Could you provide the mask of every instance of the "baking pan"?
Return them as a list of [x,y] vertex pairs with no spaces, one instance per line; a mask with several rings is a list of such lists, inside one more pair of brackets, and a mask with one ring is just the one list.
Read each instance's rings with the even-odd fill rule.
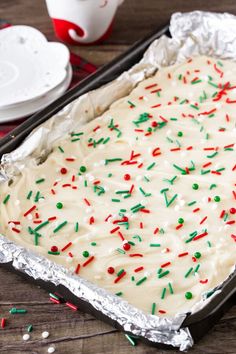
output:
[[[145,38],[137,42],[133,45],[125,52],[87,78],[44,109],[35,114],[2,139],[0,143],[0,157],[4,154],[10,152],[19,146],[19,145],[27,136],[32,130],[58,112],[69,103],[88,91],[95,89],[113,80],[121,74],[139,61],[147,48],[153,41],[164,34],[169,36],[168,25],[158,29]],[[212,298],[202,309],[192,314],[188,314],[181,327],[188,327],[194,341],[195,342],[208,332],[230,307],[234,305],[236,301],[236,273],[234,272],[224,283],[219,292],[209,294]],[[60,293],[65,300],[74,304],[82,311],[87,312],[119,329],[123,329],[118,323],[95,309],[88,303],[78,298],[65,287],[61,285],[57,286],[51,283],[39,279],[35,279],[20,271],[15,269],[10,261],[10,263],[1,264],[5,268],[19,274],[33,283],[40,286],[49,292]],[[162,348],[168,346],[163,344],[150,342],[145,338],[140,337],[141,340],[149,344]]]

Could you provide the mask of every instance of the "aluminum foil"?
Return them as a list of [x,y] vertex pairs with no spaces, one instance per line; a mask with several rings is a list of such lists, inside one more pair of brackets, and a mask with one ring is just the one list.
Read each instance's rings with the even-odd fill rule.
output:
[[[116,100],[129,94],[135,85],[162,67],[182,62],[187,58],[197,55],[207,55],[223,59],[236,60],[236,37],[234,29],[236,25],[236,17],[227,13],[223,14],[196,11],[189,13],[176,13],[171,16],[170,31],[172,38],[164,36],[153,42],[145,53],[142,60],[115,80],[100,88],[85,94],[68,105],[61,111],[35,129],[17,149],[10,153],[3,156],[0,173],[0,182],[4,183],[14,175],[19,173],[26,165],[35,164],[47,155],[50,151],[53,143],[78,127],[100,115]],[[66,269],[7,240],[4,236],[0,234],[0,264],[12,261],[15,268],[23,271],[34,278],[39,278],[45,281],[49,281],[57,285],[62,284],[78,297],[91,303],[95,308],[119,323],[126,331],[145,338],[151,341],[174,346],[182,350],[186,350],[194,344],[188,328],[180,328],[186,316],[183,312],[171,319],[148,315],[130,305],[122,299],[109,293],[93,284],[71,273]],[[194,311],[198,310],[212,299],[204,297],[194,308]],[[221,290],[219,285],[215,294]]]

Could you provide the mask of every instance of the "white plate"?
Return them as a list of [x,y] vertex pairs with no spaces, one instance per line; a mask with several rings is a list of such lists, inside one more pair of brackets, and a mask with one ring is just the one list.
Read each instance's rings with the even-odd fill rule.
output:
[[46,38],[40,31],[28,26],[13,26],[0,30],[0,108],[6,108],[12,105],[38,98],[54,88],[64,80],[67,74],[66,70],[69,60],[69,52],[67,47],[60,43],[52,42],[48,42]]
[[66,91],[70,84],[72,76],[72,69],[70,63],[67,70],[67,75],[65,79],[62,83],[52,90],[36,100],[22,104],[19,104],[9,109],[0,109],[0,124],[3,123],[8,122],[26,117],[32,114],[45,107],[58,98]]

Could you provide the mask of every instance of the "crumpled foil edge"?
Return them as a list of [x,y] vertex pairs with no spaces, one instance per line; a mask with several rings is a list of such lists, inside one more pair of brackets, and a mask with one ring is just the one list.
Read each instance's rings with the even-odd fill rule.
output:
[[[124,73],[115,80],[97,89],[87,93],[71,103],[47,121],[36,128],[16,150],[3,156],[0,172],[0,181],[4,182],[22,170],[25,165],[38,163],[42,156],[47,156],[53,143],[70,132],[106,111],[112,103],[128,94],[142,80],[150,76],[159,68],[182,62],[191,56],[202,55],[208,55],[223,59],[236,60],[236,37],[233,30],[236,24],[236,17],[227,13],[223,14],[195,11],[188,13],[176,13],[171,16],[170,31],[172,38],[163,36],[152,43],[145,53],[143,59],[128,71]],[[62,284],[78,297],[90,303],[98,310],[119,323],[126,331],[145,338],[151,341],[179,347],[180,350],[186,350],[194,344],[188,328],[180,328],[187,314],[178,314],[172,319],[148,315],[130,305],[120,298],[111,294],[76,275],[71,274],[68,270],[7,240],[4,236],[0,235],[0,263],[13,262],[14,267],[26,273],[34,278],[52,282],[56,285]],[[201,301],[194,306],[195,310],[199,310],[220,291],[221,284],[210,298],[203,297]]]

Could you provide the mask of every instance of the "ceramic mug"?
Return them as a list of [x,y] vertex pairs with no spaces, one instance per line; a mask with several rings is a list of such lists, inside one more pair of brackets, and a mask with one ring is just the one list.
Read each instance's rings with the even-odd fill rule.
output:
[[125,0],[46,0],[46,2],[49,14],[52,20],[55,32],[58,38],[67,43],[72,44],[89,44],[101,41],[108,37],[111,31],[113,21],[117,8]]

